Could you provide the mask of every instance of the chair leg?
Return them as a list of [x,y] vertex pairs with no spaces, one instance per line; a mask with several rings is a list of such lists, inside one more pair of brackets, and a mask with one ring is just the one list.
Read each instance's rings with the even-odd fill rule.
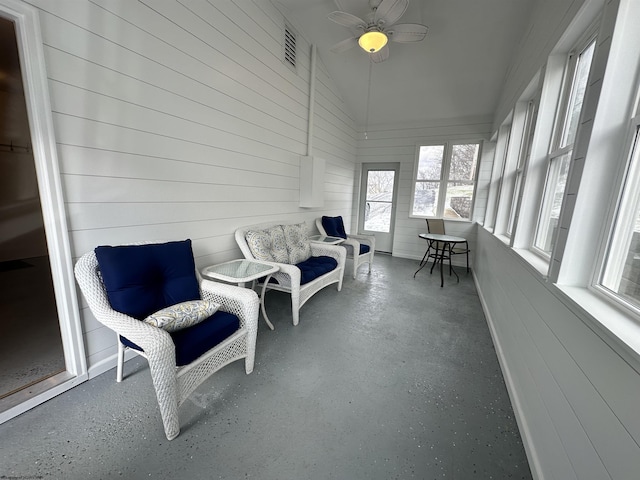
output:
[[298,293],[292,291],[291,295],[292,317],[292,321],[294,326],[297,326],[299,322],[299,313],[300,305],[299,292],[296,292]]
[[431,245],[429,245],[419,265],[420,266],[422,266],[425,261],[425,257],[426,259],[430,251],[431,247]]
[[[154,352],[148,359],[150,371],[153,383],[166,436],[169,441],[176,438],[180,432],[178,412],[178,388],[176,375],[175,358],[175,353],[172,355],[167,355],[162,352]],[[175,347],[167,344],[166,348],[170,349]]]
[[469,249],[468,244],[469,243],[465,242],[466,252],[466,268],[468,274],[469,272]]
[[123,367],[124,361],[125,347],[120,340],[119,335],[117,341],[118,346],[117,357],[117,374],[116,381],[121,382],[123,378]]
[[[247,375],[253,372],[255,361],[255,343],[256,331],[253,335],[249,333],[246,340],[247,344],[247,355],[245,358],[245,371]],[[252,349],[251,344],[254,344]],[[253,340],[250,338],[253,337]]]

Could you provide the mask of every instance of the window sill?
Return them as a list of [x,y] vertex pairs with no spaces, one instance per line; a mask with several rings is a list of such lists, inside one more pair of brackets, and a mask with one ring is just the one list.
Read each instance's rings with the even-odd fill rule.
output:
[[640,324],[600,296],[585,287],[555,285],[560,294],[559,298],[573,311],[620,356],[640,374]]
[[496,234],[495,237],[507,246],[510,246],[510,239],[506,235],[500,234]]
[[500,234],[493,234],[493,228],[487,227],[482,227],[491,234],[498,240],[511,252],[517,256],[519,260],[543,281],[547,281],[549,266],[549,262],[535,253],[528,249],[515,248],[510,246],[510,239],[506,235]]
[[532,269],[538,274],[546,281],[548,276],[549,266],[549,262],[543,258],[529,250],[530,249],[513,248],[513,252],[517,255]]

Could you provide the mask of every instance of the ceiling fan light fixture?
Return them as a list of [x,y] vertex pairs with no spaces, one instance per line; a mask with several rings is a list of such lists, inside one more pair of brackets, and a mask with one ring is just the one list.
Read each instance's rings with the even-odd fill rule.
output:
[[377,52],[385,46],[388,42],[388,38],[386,34],[382,32],[378,31],[368,31],[358,38],[358,43],[362,49],[369,53],[373,53]]

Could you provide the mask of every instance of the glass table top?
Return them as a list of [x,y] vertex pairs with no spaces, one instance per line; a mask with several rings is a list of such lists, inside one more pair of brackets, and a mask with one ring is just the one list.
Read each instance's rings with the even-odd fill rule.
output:
[[279,270],[279,267],[254,260],[239,259],[228,262],[213,265],[203,268],[201,272],[204,277],[232,282],[245,282],[260,278],[268,275],[274,273]]
[[323,235],[311,235],[313,236],[309,236],[309,240],[313,242],[332,244],[342,243],[345,239],[340,237],[327,236]]
[[424,233],[420,233],[418,236],[423,239],[443,242],[454,243],[461,243],[466,242],[466,238],[451,235],[441,234]]

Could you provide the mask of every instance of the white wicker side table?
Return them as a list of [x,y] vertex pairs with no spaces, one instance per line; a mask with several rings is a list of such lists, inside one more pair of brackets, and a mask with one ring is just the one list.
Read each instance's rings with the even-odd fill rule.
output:
[[256,280],[265,277],[260,295],[260,304],[262,313],[265,320],[270,329],[274,331],[274,327],[268,318],[265,307],[264,302],[266,287],[273,273],[275,273],[279,270],[278,266],[254,260],[244,259],[239,259],[206,267],[201,270],[202,276],[210,280],[234,283],[240,286],[244,287],[247,282],[252,282],[252,289]]

